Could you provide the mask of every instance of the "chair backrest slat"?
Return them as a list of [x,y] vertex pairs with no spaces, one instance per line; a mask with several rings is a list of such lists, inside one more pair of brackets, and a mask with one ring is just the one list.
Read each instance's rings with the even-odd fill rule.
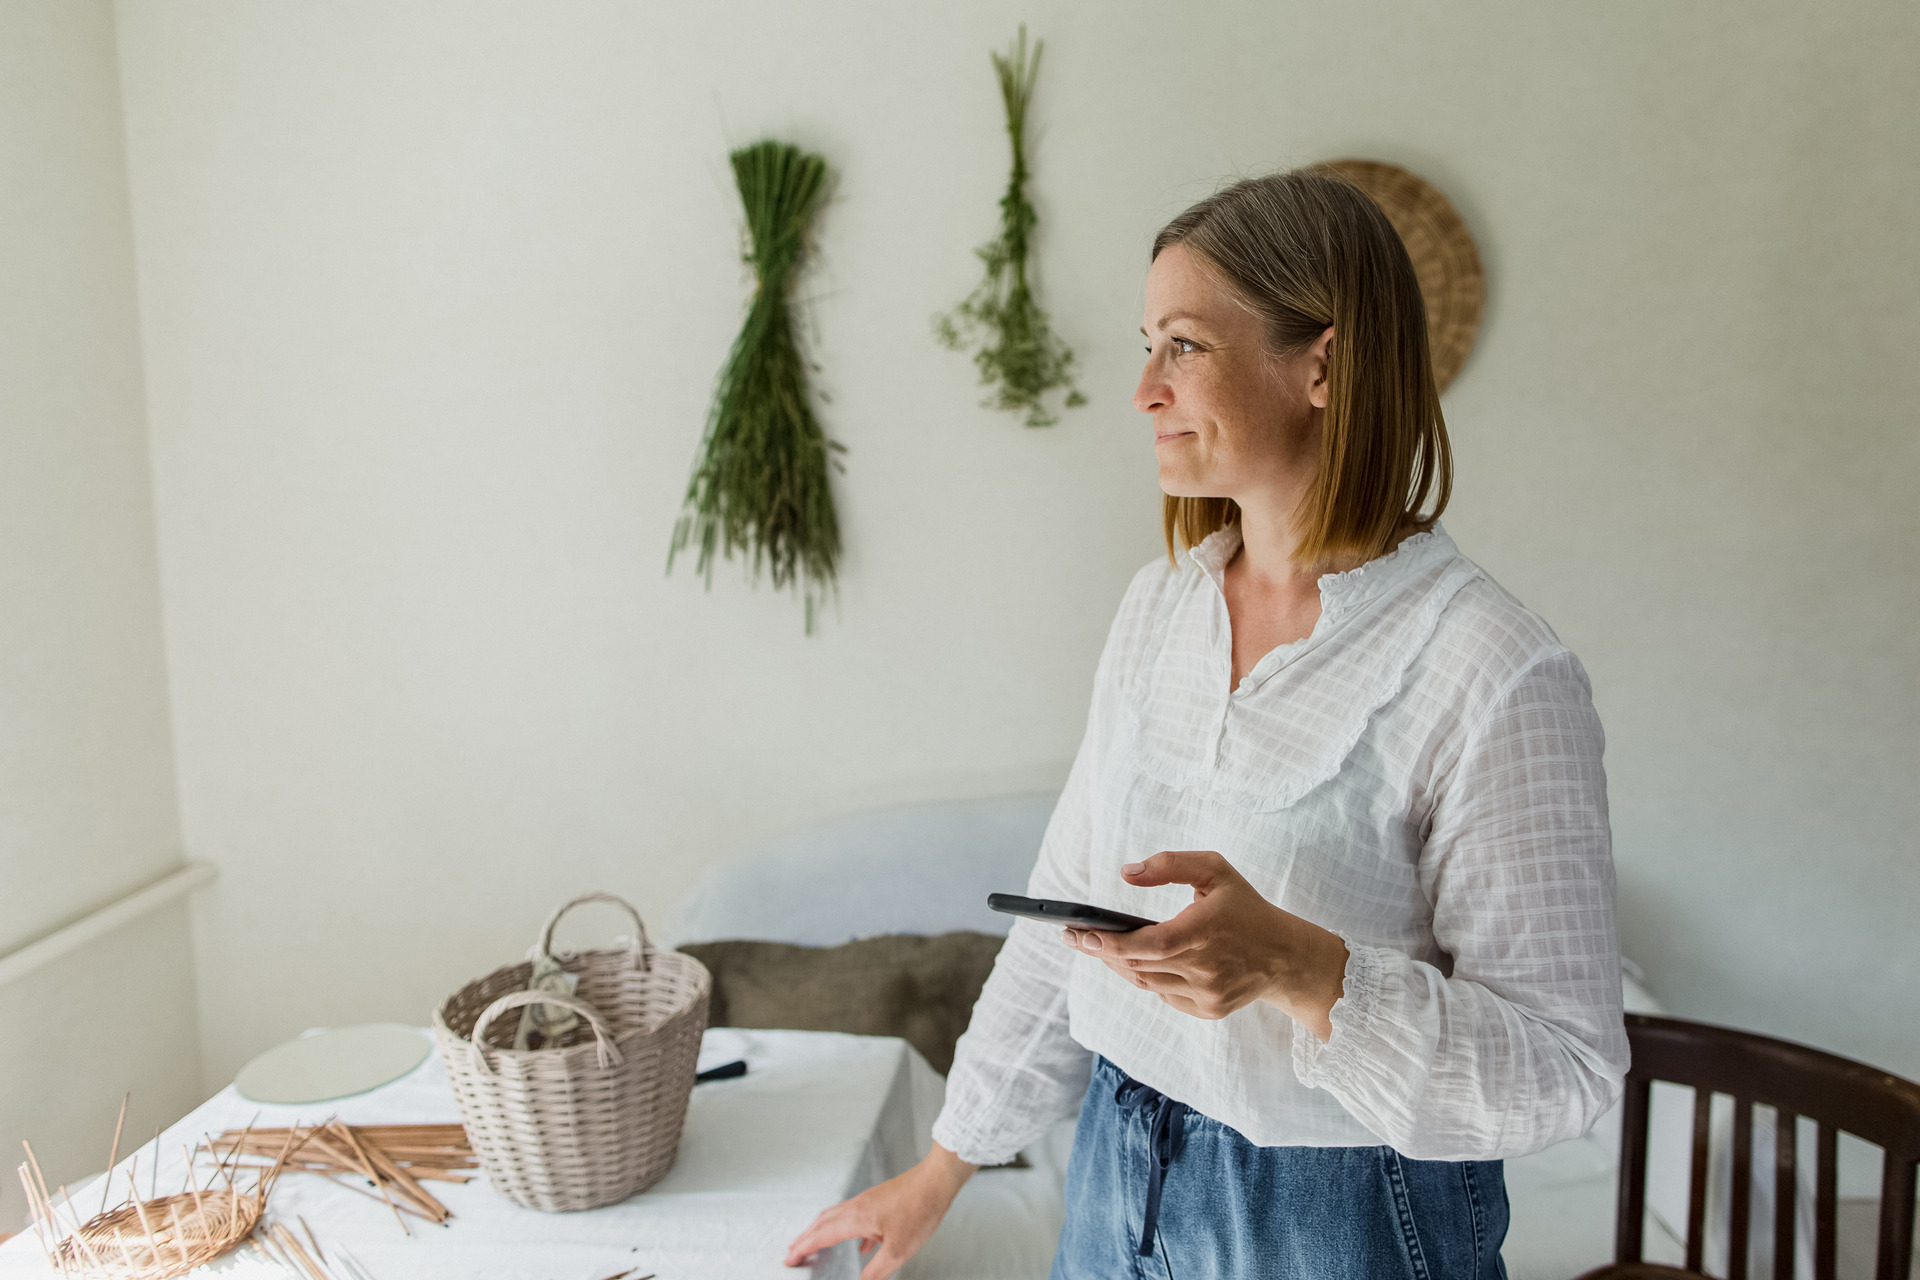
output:
[[1750,1237],[1752,1166],[1752,1101],[1746,1097],[1738,1095],[1735,1099],[1728,1264],[1728,1280],[1745,1280]]
[[1691,1156],[1686,1251],[1686,1268],[1697,1272],[1703,1270],[1706,1198],[1710,1148],[1709,1143],[1712,1094],[1711,1089],[1695,1086],[1692,1152]]
[[1908,1280],[1912,1261],[1916,1183],[1914,1162],[1897,1160],[1894,1151],[1888,1150],[1884,1158],[1883,1167],[1876,1280]]
[[1654,1080],[1693,1087],[1694,1115],[1685,1251],[1687,1270],[1703,1272],[1713,1096],[1723,1092],[1734,1099],[1728,1251],[1728,1280],[1745,1280],[1752,1222],[1753,1108],[1757,1103],[1776,1112],[1773,1244],[1775,1280],[1790,1280],[1794,1273],[1798,1180],[1797,1121],[1804,1116],[1817,1123],[1813,1249],[1815,1280],[1834,1280],[1837,1245],[1837,1137],[1842,1129],[1885,1149],[1876,1280],[1908,1280],[1914,1231],[1916,1163],[1920,1161],[1920,1085],[1858,1062],[1804,1046],[1738,1030],[1631,1013],[1626,1020],[1633,1058],[1628,1080],[1628,1110],[1623,1132],[1615,1248],[1618,1262],[1640,1262],[1645,1198],[1648,1092]]
[[1795,1280],[1795,1243],[1798,1193],[1797,1170],[1797,1115],[1785,1109],[1778,1109],[1776,1113],[1775,1138],[1774,1242],[1774,1280]]
[[[1648,1145],[1651,1081],[1643,1078],[1631,1078],[1627,1081],[1622,1111],[1621,1158],[1622,1168],[1644,1168]],[[1638,1263],[1644,1256],[1645,1178],[1619,1178],[1617,1190],[1616,1232],[1616,1259]]]
[[1837,1131],[1832,1125],[1821,1123],[1818,1130],[1815,1212],[1815,1280],[1836,1280],[1837,1232]]

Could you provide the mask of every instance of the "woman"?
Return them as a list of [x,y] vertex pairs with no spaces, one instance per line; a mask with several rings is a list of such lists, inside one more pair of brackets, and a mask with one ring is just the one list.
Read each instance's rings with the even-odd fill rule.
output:
[[1078,933],[1017,921],[960,1041],[932,1151],[917,1168],[825,1212],[789,1249],[790,1266],[847,1237],[877,1249],[863,1280],[889,1276],[927,1239],[974,1168],[1006,1160],[1081,1102],[1056,1277],[1498,1277],[1508,1209],[1499,1161],[1580,1134],[1618,1097],[1626,1066],[1601,737],[1583,668],[1546,626],[1461,555],[1436,523],[1451,490],[1450,455],[1429,358],[1422,298],[1406,251],[1379,208],[1354,187],[1311,169],[1241,182],[1189,209],[1157,236],[1145,292],[1148,361],[1134,403],[1153,418],[1169,552],[1131,583],[1098,668],[1086,736],[1044,839],[1029,894],[1094,903],[1165,922],[1127,934]]

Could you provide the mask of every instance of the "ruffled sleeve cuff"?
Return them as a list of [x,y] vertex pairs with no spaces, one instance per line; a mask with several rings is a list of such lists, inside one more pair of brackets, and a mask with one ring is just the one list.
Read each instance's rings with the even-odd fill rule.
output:
[[1020,1149],[1018,1145],[1007,1147],[1004,1136],[997,1141],[991,1136],[969,1133],[943,1112],[933,1126],[932,1137],[935,1142],[951,1151],[962,1160],[977,1166],[986,1167],[1004,1164],[1013,1159]]
[[1306,1027],[1297,1027],[1293,1040],[1292,1063],[1297,1080],[1308,1088],[1340,1089],[1353,1081],[1373,1033],[1373,1023],[1381,1004],[1386,954],[1381,949],[1360,944],[1339,933],[1349,952],[1343,976],[1343,993],[1330,1010],[1331,1035],[1324,1043]]

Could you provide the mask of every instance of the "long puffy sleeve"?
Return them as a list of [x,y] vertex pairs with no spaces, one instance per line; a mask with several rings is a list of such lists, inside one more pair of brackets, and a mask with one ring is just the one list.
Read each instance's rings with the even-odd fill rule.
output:
[[1450,971],[1350,938],[1344,993],[1331,1010],[1332,1036],[1324,1044],[1302,1027],[1294,1036],[1293,1068],[1301,1084],[1327,1091],[1372,1132],[1410,1158],[1489,1159],[1527,1154],[1584,1132],[1619,1096],[1629,1057],[1623,1024],[1601,728],[1578,660],[1562,649],[1522,671],[1470,733],[1448,776],[1440,779],[1418,871],[1433,912],[1433,937],[1451,962]]
[[[972,1013],[967,1032],[959,1039],[948,1079],[945,1105],[933,1128],[933,1138],[972,1164],[1002,1164],[1042,1135],[1054,1123],[1075,1114],[1090,1077],[1092,1054],[1069,1033],[1068,982],[1075,953],[1061,944],[1057,930],[1040,922],[1016,918]],[[1096,670],[1086,731],[1047,829],[1027,889],[1028,896],[1086,902],[1097,898],[1090,890],[1096,774],[1103,765],[1120,690],[1130,671],[1154,608],[1172,576],[1166,563],[1156,560],[1137,573],[1120,605]]]
[[[1017,918],[975,1005],[968,1029],[957,1043],[944,1106],[933,1128],[933,1139],[975,1165],[1002,1164],[1076,1109],[1089,1079],[1091,1055],[1069,1037],[1066,982],[1074,953],[1060,943],[1057,930],[1040,922]],[[1094,736],[1091,723],[1045,834],[1027,890],[1029,896],[1085,901],[1088,897],[1089,783]]]

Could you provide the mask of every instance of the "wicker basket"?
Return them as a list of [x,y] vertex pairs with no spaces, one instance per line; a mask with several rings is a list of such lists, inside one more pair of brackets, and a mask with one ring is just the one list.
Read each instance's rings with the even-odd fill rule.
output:
[[[586,902],[606,902],[625,908],[639,929],[634,946],[558,955],[565,970],[580,975],[574,999],[528,989],[532,960],[498,970],[456,992],[435,1012],[434,1031],[469,1139],[492,1185],[520,1205],[549,1212],[584,1210],[621,1201],[659,1180],[674,1165],[708,1013],[711,977],[701,963],[682,953],[653,949],[637,912],[619,897],[595,892],[566,903],[548,919],[533,954],[550,954],[554,927],[567,911]],[[512,1050],[513,1020],[499,1015],[535,1003],[569,1007],[582,1019],[556,1049]]]

